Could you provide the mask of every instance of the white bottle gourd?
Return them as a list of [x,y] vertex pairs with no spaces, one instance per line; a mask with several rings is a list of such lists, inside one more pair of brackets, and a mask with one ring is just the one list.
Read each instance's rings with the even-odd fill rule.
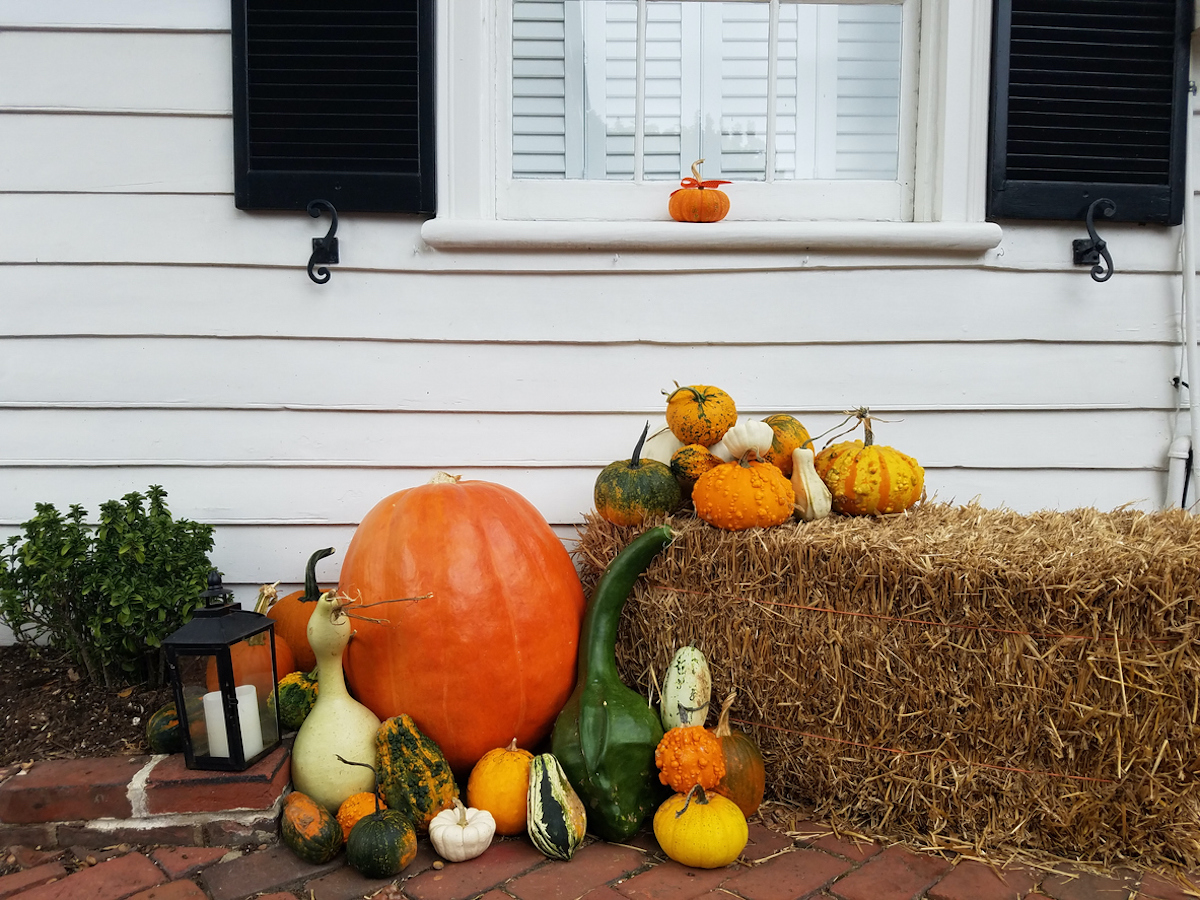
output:
[[382,722],[372,711],[348,694],[341,660],[352,633],[351,621],[331,591],[320,596],[308,623],[307,636],[317,662],[318,692],[316,702],[298,732],[292,752],[291,772],[294,787],[334,813],[345,799],[356,793],[373,791],[374,773],[359,766],[344,765],[338,758],[375,765],[375,738]]

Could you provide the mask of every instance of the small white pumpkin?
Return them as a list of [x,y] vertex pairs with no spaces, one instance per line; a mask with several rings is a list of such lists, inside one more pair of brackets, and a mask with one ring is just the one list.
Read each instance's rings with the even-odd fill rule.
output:
[[796,496],[795,505],[795,516],[801,520],[808,522],[829,516],[831,509],[831,493],[828,487],[816,472],[814,463],[815,455],[813,449],[801,447],[795,449],[792,454],[793,466],[791,481]]
[[642,447],[641,459],[651,459],[669,465],[674,452],[683,446],[682,442],[673,434],[664,419],[661,426],[648,436]]
[[751,451],[755,454],[754,458],[759,459],[770,449],[774,440],[774,431],[770,425],[762,421],[744,420],[730,428],[722,438],[723,449],[730,455],[731,460],[740,460]]
[[466,861],[479,856],[490,846],[495,832],[496,823],[491,813],[485,810],[465,807],[458,798],[454,798],[454,807],[439,812],[431,821],[429,827],[429,838],[436,852],[443,858],[452,862]]

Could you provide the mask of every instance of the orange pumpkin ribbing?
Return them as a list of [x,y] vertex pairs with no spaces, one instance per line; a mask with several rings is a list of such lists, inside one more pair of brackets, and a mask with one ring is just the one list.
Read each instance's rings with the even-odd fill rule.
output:
[[832,493],[832,508],[841,514],[866,515],[897,513],[909,508],[921,498],[924,490],[924,470],[915,459],[891,447],[874,444],[869,415],[865,409],[859,411],[858,416],[864,423],[866,440],[838,443],[824,449],[815,458],[815,469]]
[[384,499],[366,515],[352,538],[342,567],[340,591],[368,603],[432,593],[428,599],[377,606],[363,614],[387,620],[384,625],[361,621],[344,657],[347,679],[353,694],[383,720],[406,712],[441,749],[452,768],[465,775],[483,754],[516,738],[519,745],[532,746],[547,735],[574,685],[577,648],[584,607],[583,591],[575,569],[560,539],[531,504],[512,489],[486,482],[449,480],[403,490]]

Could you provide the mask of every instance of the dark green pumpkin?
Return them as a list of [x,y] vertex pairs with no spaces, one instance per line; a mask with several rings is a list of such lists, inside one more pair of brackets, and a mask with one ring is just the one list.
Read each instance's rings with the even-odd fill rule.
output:
[[429,823],[438,812],[451,807],[458,792],[450,766],[436,743],[421,732],[407,713],[383,721],[376,737],[379,791],[389,809],[399,811],[422,832],[427,831]]
[[277,686],[277,692],[279,700],[279,718],[283,729],[291,731],[298,730],[316,702],[318,689],[315,669],[312,673],[295,672],[288,674],[281,678]]
[[333,858],[343,847],[343,832],[334,815],[307,795],[293,790],[286,799],[281,820],[280,835],[283,842],[300,859],[315,864],[321,864]]
[[171,701],[152,714],[148,720],[146,730],[149,747],[153,753],[164,754],[183,752],[186,728],[180,721],[175,701]]
[[572,787],[559,763],[551,753],[534,756],[530,765],[529,788],[527,796],[527,833],[537,849],[547,857],[568,861],[583,841],[587,825],[586,811],[583,803]]
[[354,826],[346,842],[346,862],[363,876],[369,878],[388,878],[396,875],[409,865],[415,857],[417,850],[416,832],[411,822],[400,811],[388,809],[379,809],[360,819]]
[[600,516],[613,524],[625,526],[642,524],[647,517],[671,514],[682,502],[681,489],[669,466],[656,460],[641,458],[641,451],[648,433],[649,425],[648,421],[630,459],[611,463],[601,471],[594,485],[594,505]]

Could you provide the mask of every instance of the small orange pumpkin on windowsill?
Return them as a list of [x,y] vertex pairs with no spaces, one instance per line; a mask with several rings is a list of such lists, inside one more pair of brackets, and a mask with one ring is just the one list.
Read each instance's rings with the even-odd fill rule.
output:
[[699,166],[705,159],[699,159],[691,165],[692,177],[682,179],[680,188],[671,193],[669,200],[669,213],[674,220],[682,222],[716,222],[724,218],[730,207],[728,195],[716,188],[720,185],[732,183],[724,180],[700,180]]

